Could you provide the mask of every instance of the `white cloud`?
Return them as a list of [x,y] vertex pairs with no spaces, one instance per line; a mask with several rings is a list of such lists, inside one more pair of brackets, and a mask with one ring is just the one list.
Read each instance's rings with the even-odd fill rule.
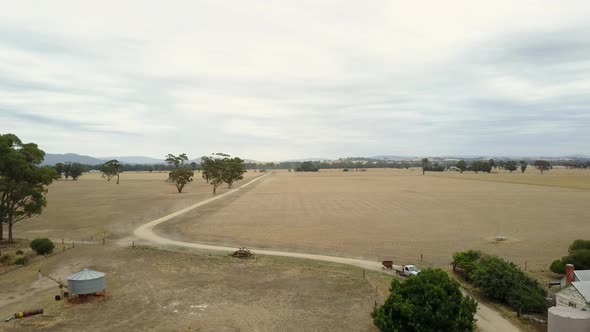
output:
[[[0,132],[14,132],[26,140],[37,141],[47,152],[74,152],[97,155],[145,155],[159,157],[171,151],[184,151],[194,156],[222,150],[248,158],[272,160],[313,156],[335,157],[345,155],[483,153],[590,153],[587,115],[590,83],[590,45],[585,38],[590,30],[590,6],[584,1],[570,2],[567,6],[549,1],[490,2],[446,1],[344,3],[340,1],[254,2],[181,1],[163,2],[138,1],[87,3],[76,1],[1,3],[0,22]],[[531,136],[545,137],[537,142]],[[557,119],[555,114],[568,113]]]

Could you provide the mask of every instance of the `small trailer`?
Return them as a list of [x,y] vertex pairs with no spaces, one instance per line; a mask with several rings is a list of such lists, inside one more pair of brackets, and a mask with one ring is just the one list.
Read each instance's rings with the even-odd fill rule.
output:
[[393,270],[393,261],[382,261],[382,265],[383,265],[382,269],[385,270]]

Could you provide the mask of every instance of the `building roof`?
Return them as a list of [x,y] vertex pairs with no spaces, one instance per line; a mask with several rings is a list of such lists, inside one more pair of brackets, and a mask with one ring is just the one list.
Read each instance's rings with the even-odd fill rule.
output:
[[577,281],[590,281],[590,270],[575,270],[574,273]]
[[576,289],[584,298],[586,301],[590,303],[590,281],[576,281],[578,282],[573,282],[571,283]]
[[76,273],[69,276],[68,275],[68,280],[91,280],[101,278],[105,276],[105,273],[86,268]]

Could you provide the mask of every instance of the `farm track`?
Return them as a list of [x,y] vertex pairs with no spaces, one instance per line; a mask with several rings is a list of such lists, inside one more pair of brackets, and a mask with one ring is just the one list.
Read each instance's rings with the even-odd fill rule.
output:
[[[271,172],[253,179],[239,187],[200,202],[160,218],[151,221],[139,227],[134,230],[134,235],[139,238],[160,245],[167,245],[204,250],[231,252],[235,251],[237,247],[218,246],[198,243],[178,241],[166,238],[158,235],[153,232],[153,228],[158,225],[200,207],[233,194],[259,180],[272,174]],[[383,272],[380,262],[371,261],[351,258],[293,252],[266,250],[256,250],[257,254],[264,255],[297,258],[345,264],[360,267],[365,269]],[[493,309],[485,304],[479,303],[476,318],[478,322],[478,329],[481,331],[519,331],[519,329]],[[400,268],[398,265],[393,267]]]

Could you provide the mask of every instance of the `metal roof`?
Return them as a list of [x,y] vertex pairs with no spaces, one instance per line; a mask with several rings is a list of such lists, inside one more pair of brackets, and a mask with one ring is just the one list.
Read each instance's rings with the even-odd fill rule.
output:
[[105,273],[86,268],[76,273],[69,276],[68,275],[68,280],[92,280],[102,278],[105,276]]
[[590,281],[590,270],[578,270],[574,271],[574,273],[577,281]]
[[586,302],[590,302],[590,281],[582,281],[578,282],[572,282],[572,284],[581,295],[585,298]]

